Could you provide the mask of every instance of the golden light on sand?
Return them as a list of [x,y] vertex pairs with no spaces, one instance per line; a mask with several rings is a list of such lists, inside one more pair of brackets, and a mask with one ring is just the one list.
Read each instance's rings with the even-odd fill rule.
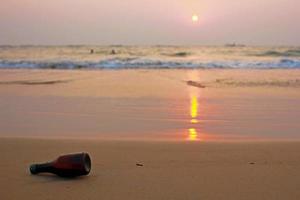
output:
[[194,14],[193,16],[192,14],[192,21],[194,22],[198,22],[199,20],[199,19],[198,15]]
[[196,96],[192,96],[191,101],[191,105],[190,114],[193,119],[197,117],[198,115],[198,103],[197,98]]
[[188,140],[193,141],[199,140],[198,139],[198,134],[196,129],[194,128],[190,128],[189,131],[189,135]]
[[[200,92],[199,88],[193,87],[188,87],[189,99],[190,101],[188,105],[189,105],[189,116],[190,114],[189,121],[189,126],[186,133],[188,135],[185,135],[186,140],[191,141],[200,141],[204,138],[200,138],[199,135],[199,125],[201,121],[199,119],[199,102]],[[187,80],[193,80],[191,81],[199,80],[199,73],[195,71],[194,71],[187,73],[188,77]]]
[[[191,96],[190,105],[190,111],[191,121],[190,121],[192,125],[195,126],[199,123],[197,118],[198,114],[198,102],[197,95],[193,95]],[[189,132],[187,140],[188,139],[190,141],[195,141],[199,140],[197,130],[195,127],[191,128],[189,128]]]
[[191,119],[191,123],[193,124],[197,124],[199,121],[196,119]]

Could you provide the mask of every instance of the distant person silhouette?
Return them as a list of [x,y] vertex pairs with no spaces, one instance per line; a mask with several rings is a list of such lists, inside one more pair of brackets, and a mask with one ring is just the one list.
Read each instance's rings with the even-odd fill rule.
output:
[[111,54],[114,55],[116,54],[116,51],[113,49],[112,48]]
[[91,49],[90,52],[90,54],[94,54],[94,49]]

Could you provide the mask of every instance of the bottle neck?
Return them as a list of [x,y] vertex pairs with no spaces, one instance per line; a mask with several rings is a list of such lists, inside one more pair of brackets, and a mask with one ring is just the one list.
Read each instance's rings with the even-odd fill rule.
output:
[[44,172],[51,172],[49,173],[53,172],[53,163],[51,162],[47,162],[49,163],[35,164],[30,166],[30,170],[32,174],[36,174]]

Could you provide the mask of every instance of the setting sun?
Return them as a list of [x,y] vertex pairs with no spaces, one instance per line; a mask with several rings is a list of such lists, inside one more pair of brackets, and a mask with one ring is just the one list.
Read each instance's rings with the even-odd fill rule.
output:
[[198,15],[195,15],[195,13],[192,17],[192,21],[194,22],[198,22],[199,20],[199,19]]

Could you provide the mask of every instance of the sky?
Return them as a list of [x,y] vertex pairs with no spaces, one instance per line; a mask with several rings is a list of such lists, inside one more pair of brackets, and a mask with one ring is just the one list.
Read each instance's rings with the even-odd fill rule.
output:
[[[26,44],[41,45],[64,45],[75,44],[108,45],[122,44],[127,45],[220,45],[228,43],[237,43],[253,45],[300,45],[300,27],[299,23],[300,15],[300,0],[295,0],[0,0],[0,45],[22,45]],[[194,23],[191,16],[198,15],[199,21]]]

